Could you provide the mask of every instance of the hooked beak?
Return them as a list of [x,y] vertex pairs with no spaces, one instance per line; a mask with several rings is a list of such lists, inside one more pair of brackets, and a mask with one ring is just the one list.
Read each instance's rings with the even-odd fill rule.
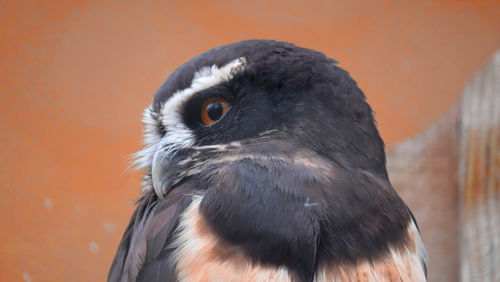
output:
[[154,190],[156,194],[160,199],[164,199],[164,197],[167,191],[165,175],[163,167],[164,167],[163,163],[165,158],[165,154],[160,150],[156,150],[153,160],[152,165],[152,182]]
[[181,178],[181,176],[186,168],[191,164],[185,161],[192,152],[193,151],[187,148],[183,149],[179,149],[172,153],[162,149],[158,148],[155,153],[153,158],[151,174],[153,187],[156,194],[160,199],[164,199],[170,190]]

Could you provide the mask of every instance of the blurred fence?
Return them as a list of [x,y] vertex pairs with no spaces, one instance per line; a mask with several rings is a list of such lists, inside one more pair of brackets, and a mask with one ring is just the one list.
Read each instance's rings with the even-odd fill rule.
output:
[[500,50],[488,64],[479,71],[469,82],[460,101],[454,106],[438,121],[425,132],[412,139],[398,145],[388,152],[388,166],[391,182],[413,211],[419,223],[429,255],[429,281],[500,281]]
[[461,110],[460,143],[460,212],[461,226],[460,233],[461,281],[500,281],[500,50],[493,58],[469,83],[465,89],[463,97]]

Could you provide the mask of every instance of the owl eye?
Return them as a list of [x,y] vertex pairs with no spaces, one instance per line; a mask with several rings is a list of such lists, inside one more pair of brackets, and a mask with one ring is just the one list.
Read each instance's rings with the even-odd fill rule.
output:
[[203,102],[201,109],[201,120],[204,125],[207,126],[214,124],[224,117],[227,111],[229,104],[227,100],[220,98],[209,98]]

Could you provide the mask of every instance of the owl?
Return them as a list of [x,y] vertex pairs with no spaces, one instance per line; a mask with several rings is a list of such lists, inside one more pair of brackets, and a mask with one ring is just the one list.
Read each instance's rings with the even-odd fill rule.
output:
[[377,130],[372,111],[363,93],[349,74],[324,54],[288,43],[268,40],[248,40],[215,48],[186,62],[173,72],[155,94],[152,103],[144,112],[145,148],[136,155],[136,164],[144,173],[142,194],[117,251],[107,281],[426,281],[426,253],[416,222],[409,209],[392,187],[387,174],[384,144]]

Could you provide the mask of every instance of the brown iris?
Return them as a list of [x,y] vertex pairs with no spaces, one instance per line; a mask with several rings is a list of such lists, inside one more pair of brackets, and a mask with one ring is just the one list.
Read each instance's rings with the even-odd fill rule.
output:
[[204,125],[207,126],[211,125],[219,121],[226,114],[229,104],[227,100],[220,98],[209,98],[203,102],[201,109],[201,120]]

